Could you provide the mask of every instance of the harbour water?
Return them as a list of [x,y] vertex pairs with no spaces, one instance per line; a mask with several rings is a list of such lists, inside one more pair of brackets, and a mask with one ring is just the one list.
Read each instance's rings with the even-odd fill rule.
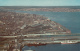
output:
[[30,47],[26,46],[23,47],[22,51],[27,50],[30,48],[36,51],[80,51],[80,44],[52,44],[54,45],[51,44],[49,45],[43,46],[33,47],[35,46]]
[[[54,21],[62,25],[71,30],[72,33],[80,33],[80,12],[51,12],[47,11],[49,12],[43,11],[13,11],[15,12],[24,13],[28,13],[33,14],[42,15],[46,17],[47,17],[53,21]],[[76,44],[51,44],[44,46],[33,47],[32,45],[32,47],[28,47],[28,46],[23,47],[22,51],[26,50],[30,48],[36,51],[80,51],[80,43]]]

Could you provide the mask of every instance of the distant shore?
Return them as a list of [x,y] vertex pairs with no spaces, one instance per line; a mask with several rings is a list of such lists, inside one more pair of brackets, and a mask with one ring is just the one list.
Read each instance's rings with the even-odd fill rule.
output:
[[[51,8],[47,7],[23,7],[25,6],[20,7],[20,6],[17,7],[13,6],[15,7],[9,6],[7,7],[0,7],[0,9],[5,10],[16,10],[29,11],[46,11],[59,12],[80,12],[80,8],[76,7],[77,8],[73,7],[49,7]],[[19,7],[19,8],[18,9],[18,7]]]

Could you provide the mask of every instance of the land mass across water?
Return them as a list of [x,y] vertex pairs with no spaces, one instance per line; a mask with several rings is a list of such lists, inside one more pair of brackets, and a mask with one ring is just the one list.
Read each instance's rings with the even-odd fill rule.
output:
[[28,11],[46,11],[59,12],[80,12],[80,8],[74,8],[76,7],[71,8],[67,7],[50,7],[52,8],[45,7],[39,8],[41,7],[26,7],[28,6],[22,7],[19,6],[15,7],[10,6],[6,7],[0,7],[0,9],[5,10],[15,10]]

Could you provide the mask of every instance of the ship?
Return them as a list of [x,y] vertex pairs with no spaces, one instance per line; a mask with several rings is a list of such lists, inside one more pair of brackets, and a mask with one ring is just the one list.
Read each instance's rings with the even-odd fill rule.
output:
[[33,50],[23,50],[26,51],[35,51]]
[[61,44],[74,44],[79,42],[75,41],[65,40],[66,41],[62,41]]
[[26,51],[36,51],[34,50],[28,49],[30,50],[23,50]]
[[31,43],[27,44],[27,46],[39,46],[46,45],[46,43]]

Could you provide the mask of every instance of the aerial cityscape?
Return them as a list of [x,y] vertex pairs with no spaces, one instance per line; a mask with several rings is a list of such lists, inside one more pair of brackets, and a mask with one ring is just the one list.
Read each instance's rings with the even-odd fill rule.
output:
[[[17,11],[21,10],[25,11],[29,10],[27,11],[33,11],[33,8],[29,8],[30,10],[23,8],[25,9],[18,9],[20,8],[16,9],[13,8],[11,9],[7,7],[7,10],[4,6],[3,8],[4,8],[3,10],[1,6],[0,8],[0,50],[3,51],[22,51],[22,48],[25,46],[30,46],[28,47],[36,46],[34,47],[41,46],[45,46],[49,44],[75,44],[80,42],[80,36],[79,36],[80,34],[75,33],[74,35],[71,31],[72,30],[70,30],[62,25],[56,22],[51,20],[47,17],[41,15],[26,13],[14,12],[15,10]],[[49,12],[48,8],[44,8],[38,9],[40,8],[34,8],[36,12],[37,11],[44,11],[42,10],[46,11],[48,10]],[[60,8],[60,11],[62,9],[64,8]],[[55,7],[53,10],[56,9]],[[57,8],[58,9],[59,11],[59,8]]]
[[0,0],[0,51],[80,51],[80,0]]

